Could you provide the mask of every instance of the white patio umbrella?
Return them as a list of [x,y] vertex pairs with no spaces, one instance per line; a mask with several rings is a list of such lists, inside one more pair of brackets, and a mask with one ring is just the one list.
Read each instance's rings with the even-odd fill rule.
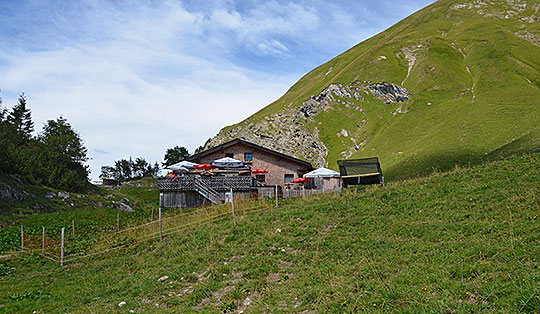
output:
[[337,172],[326,168],[320,168],[305,174],[303,177],[308,178],[339,178],[341,174]]
[[189,169],[193,169],[195,165],[197,165],[198,164],[192,162],[186,161],[181,161],[181,162],[171,165],[165,168],[170,169],[176,171],[180,171],[184,170],[180,168]]
[[229,157],[225,157],[214,161],[213,160],[212,165],[219,168],[220,167],[227,167],[234,168],[243,167],[244,163],[242,161],[234,159]]

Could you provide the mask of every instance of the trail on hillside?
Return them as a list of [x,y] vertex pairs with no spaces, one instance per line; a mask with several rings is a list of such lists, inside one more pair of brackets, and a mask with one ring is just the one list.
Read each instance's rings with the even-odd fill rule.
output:
[[467,57],[465,53],[462,48],[456,48],[457,52],[458,51],[462,54],[463,58],[464,65],[466,70],[469,74],[471,76],[472,84],[471,88],[472,98],[472,103],[474,103],[476,96],[475,91],[476,85],[476,81],[468,65],[467,66],[466,57]]
[[414,54],[414,50],[411,49],[407,47],[403,48],[402,47],[402,51],[406,60],[408,61],[408,72],[404,80],[402,81],[401,86],[404,86],[405,81],[409,78],[411,72],[413,67],[414,67],[416,61],[416,57]]

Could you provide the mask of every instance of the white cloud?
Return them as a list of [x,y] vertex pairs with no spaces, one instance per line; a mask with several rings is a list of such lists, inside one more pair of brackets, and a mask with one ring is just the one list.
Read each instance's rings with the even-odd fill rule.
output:
[[[38,130],[45,121],[62,115],[79,131],[89,150],[92,178],[97,178],[100,167],[121,158],[142,156],[150,161],[161,161],[165,150],[176,145],[186,145],[191,151],[224,126],[240,121],[277,98],[297,79],[320,61],[292,64],[285,61],[303,59],[306,52],[317,54],[317,60],[330,58],[379,29],[369,28],[352,13],[340,6],[316,2],[312,5],[292,2],[265,1],[249,7],[241,8],[231,1],[211,3],[204,9],[185,6],[180,2],[170,0],[151,2],[126,1],[118,3],[101,0],[82,2],[45,3],[40,6],[31,3],[26,15],[6,18],[9,13],[0,13],[0,20],[4,17],[9,25],[29,25],[10,35],[7,31],[0,34],[0,86],[5,106],[16,103],[16,93],[26,92]],[[250,61],[260,67],[252,70]]]
[[210,21],[209,21],[212,26],[221,29],[227,29],[236,30],[242,27],[243,23],[240,13],[236,11],[230,12],[222,9],[218,9],[211,13]]
[[264,55],[283,56],[287,56],[289,53],[289,49],[284,45],[278,41],[276,40],[265,40],[264,42],[260,42],[257,46],[258,52]]

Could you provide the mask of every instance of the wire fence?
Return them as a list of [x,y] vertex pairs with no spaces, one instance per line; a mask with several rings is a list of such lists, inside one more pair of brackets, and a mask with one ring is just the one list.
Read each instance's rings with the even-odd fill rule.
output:
[[[117,221],[117,231],[81,236],[76,236],[75,221],[72,221],[72,228],[62,228],[61,235],[55,234],[48,235],[45,226],[41,235],[25,233],[23,225],[21,228],[21,247],[19,251],[7,252],[3,254],[16,254],[20,253],[39,254],[46,259],[64,266],[68,263],[129,247],[152,239],[161,239],[165,236],[191,229],[195,227],[216,222],[231,217],[242,216],[279,207],[277,196],[276,198],[264,198],[245,200],[234,200],[230,203],[200,208],[166,217],[162,217],[160,208],[158,214],[159,218],[142,224],[126,226],[120,230],[120,215]],[[283,193],[282,198],[305,197],[326,193],[335,193],[335,191],[328,191],[320,190],[316,193],[311,190],[291,190]],[[71,234],[66,235],[66,231]]]

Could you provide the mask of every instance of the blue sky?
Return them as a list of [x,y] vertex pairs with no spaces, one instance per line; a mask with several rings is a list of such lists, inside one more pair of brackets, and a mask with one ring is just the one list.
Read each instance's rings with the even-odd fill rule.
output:
[[86,1],[0,0],[0,96],[5,107],[12,107],[20,93],[25,92],[38,132],[46,120],[64,116],[81,135],[89,152],[92,179],[98,178],[101,167],[121,158],[142,157],[150,161],[162,161],[165,150],[176,145],[186,146],[191,152],[225,126],[238,122],[267,105],[280,96],[304,74],[358,43],[376,34],[432,2],[427,0],[311,1],[156,0],[124,1],[90,0]]

